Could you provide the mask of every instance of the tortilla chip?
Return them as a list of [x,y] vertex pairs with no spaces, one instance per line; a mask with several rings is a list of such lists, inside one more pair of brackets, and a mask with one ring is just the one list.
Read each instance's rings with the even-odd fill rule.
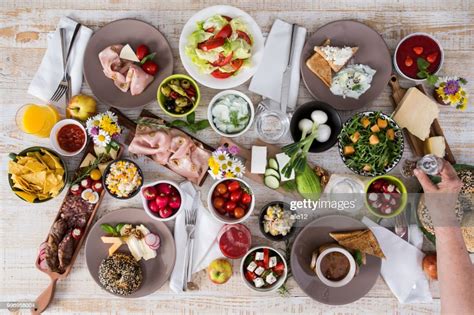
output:
[[48,156],[53,160],[55,165],[54,169],[63,169],[62,163],[61,162],[59,158],[51,153],[51,152],[42,149],[41,151],[47,156]]
[[37,196],[34,194],[22,191],[14,191],[15,194],[26,201],[31,203],[35,200]]
[[[364,253],[381,258],[385,258],[385,256],[381,249],[379,244],[373,233],[369,229],[362,231],[355,231],[353,237],[348,237],[346,236],[351,233],[340,233],[347,237],[345,238],[337,242],[342,246],[354,250],[358,250],[362,253]],[[337,236],[338,233],[330,233],[330,236],[334,238],[333,234]]]

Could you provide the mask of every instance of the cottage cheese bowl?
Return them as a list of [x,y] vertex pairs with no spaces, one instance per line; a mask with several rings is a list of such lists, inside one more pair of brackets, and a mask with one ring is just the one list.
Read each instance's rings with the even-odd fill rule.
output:
[[249,252],[242,259],[240,268],[242,280],[249,289],[259,292],[272,292],[278,290],[284,283],[287,277],[288,269],[287,264],[282,254],[272,247],[264,246],[261,246],[250,249]]
[[135,196],[139,192],[143,182],[143,175],[139,166],[133,161],[125,159],[120,159],[109,164],[104,173],[103,180],[103,185],[104,187],[110,195],[118,199],[129,199]]
[[215,95],[208,106],[208,119],[213,130],[222,136],[229,137],[236,137],[242,135],[251,127],[255,114],[253,104],[249,98],[244,93],[234,90],[225,90]]

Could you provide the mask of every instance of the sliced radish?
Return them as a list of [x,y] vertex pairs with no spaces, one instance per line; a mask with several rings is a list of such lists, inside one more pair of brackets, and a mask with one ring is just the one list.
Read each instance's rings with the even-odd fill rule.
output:
[[49,267],[46,260],[44,259],[42,260],[41,260],[39,264],[39,268],[42,270],[46,270],[45,271],[49,270]]
[[150,233],[145,236],[145,242],[150,248],[155,250],[159,248],[160,246],[160,238],[158,235],[151,233]]

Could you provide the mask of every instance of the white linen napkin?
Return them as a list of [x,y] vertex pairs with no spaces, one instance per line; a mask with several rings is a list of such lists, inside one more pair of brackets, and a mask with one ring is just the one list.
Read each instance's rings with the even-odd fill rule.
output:
[[423,303],[432,301],[432,296],[429,288],[429,284],[422,269],[422,261],[424,254],[417,248],[396,235],[387,229],[377,224],[365,216],[361,221],[368,226],[374,234],[377,239],[386,258],[382,259],[381,274],[387,284],[400,303]]
[[[68,46],[70,42],[77,23],[68,17],[62,17],[59,22],[55,32],[48,34],[48,46],[39,68],[28,88],[28,93],[39,98],[47,103],[56,90],[63,76],[63,66],[59,28],[65,28]],[[88,42],[93,32],[91,29],[84,26],[81,26],[77,34],[69,57],[68,68],[71,79],[71,91],[73,96],[79,93],[82,85],[83,65],[84,53]]]
[[[212,260],[223,256],[217,243],[216,237],[223,224],[214,219],[200,200],[200,205],[198,209],[195,232],[193,259],[193,273],[197,272],[207,267]],[[196,191],[192,184],[188,180],[180,184],[180,188],[184,194],[183,203],[184,208],[177,217],[175,222],[174,233],[176,248],[176,262],[170,278],[170,289],[176,293],[183,292],[184,268],[184,259],[187,235],[185,228],[185,214],[184,209],[191,208],[194,195]]]
[[[288,61],[289,48],[291,44],[291,38],[292,24],[286,22],[279,19],[276,19],[266,40],[263,57],[261,63],[258,68],[250,83],[249,90],[280,103],[281,97],[282,75],[286,68]],[[295,108],[298,94],[300,78],[300,62],[301,54],[305,41],[307,31],[304,27],[298,26],[295,31],[296,35],[293,54],[291,64],[292,66],[288,105],[289,109]]]

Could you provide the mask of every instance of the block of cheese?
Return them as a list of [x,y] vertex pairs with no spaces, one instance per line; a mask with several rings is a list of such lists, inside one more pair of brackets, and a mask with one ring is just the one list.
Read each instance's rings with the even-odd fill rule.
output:
[[401,128],[405,128],[413,135],[424,141],[429,135],[431,126],[434,120],[438,118],[439,110],[438,105],[426,95],[413,86],[412,88],[408,89],[406,93],[395,110],[392,117]]
[[280,153],[275,155],[276,158],[279,166],[280,172],[281,181],[284,182],[289,180],[293,180],[295,177],[295,175],[294,170],[292,170],[291,175],[288,179],[282,172],[282,170],[285,166],[290,160],[290,157],[285,153]]
[[435,137],[431,137],[425,140],[424,144],[424,148],[425,154],[432,154],[438,157],[443,158],[445,155],[446,144],[445,143],[445,138],[442,136],[437,136]]
[[252,146],[251,161],[251,173],[256,174],[264,174],[265,172],[267,161],[267,147],[265,146]]

